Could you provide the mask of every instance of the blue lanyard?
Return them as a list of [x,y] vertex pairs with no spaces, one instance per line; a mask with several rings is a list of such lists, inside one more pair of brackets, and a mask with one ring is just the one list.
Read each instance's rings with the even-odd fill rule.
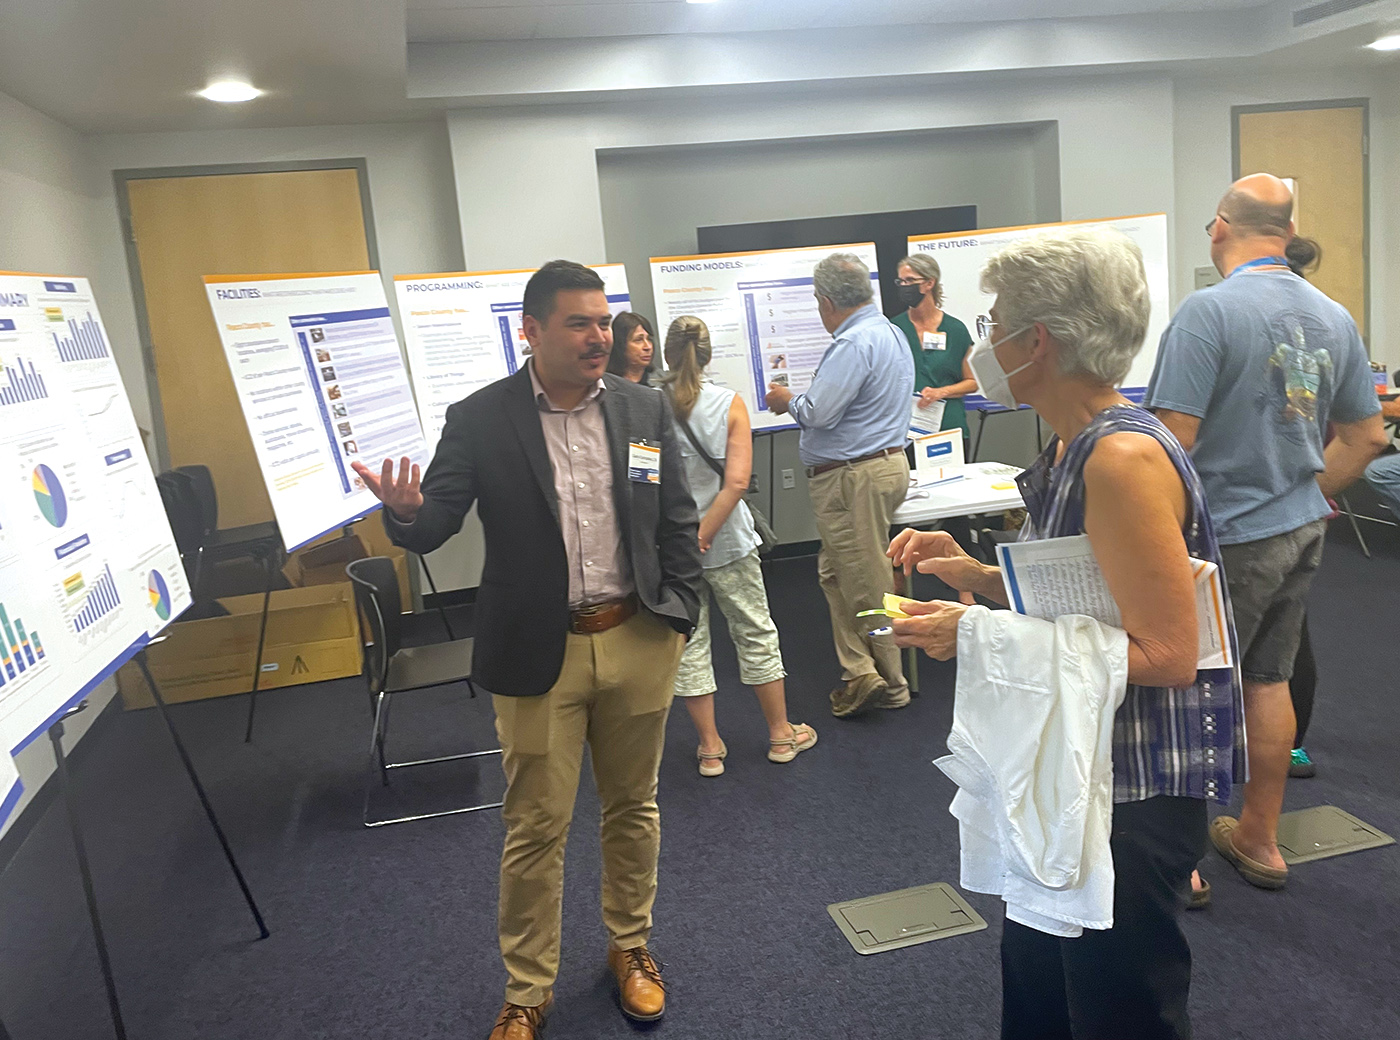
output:
[[1270,266],[1276,266],[1287,267],[1287,258],[1282,256],[1271,256],[1258,258],[1244,263],[1238,266],[1232,271],[1230,276],[1255,268]]

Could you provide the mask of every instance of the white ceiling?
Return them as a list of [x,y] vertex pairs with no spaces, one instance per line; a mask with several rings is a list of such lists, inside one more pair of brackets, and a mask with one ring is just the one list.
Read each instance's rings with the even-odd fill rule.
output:
[[[63,0],[0,0],[0,91],[84,133],[352,123],[411,118],[470,104],[531,103],[546,99],[542,80],[572,75],[553,97],[578,100],[641,91],[655,94],[717,86],[738,91],[817,83],[841,73],[866,78],[997,75],[1023,68],[1172,68],[1186,61],[1212,61],[1300,44],[1289,59],[1307,63],[1312,45],[1327,64],[1400,62],[1347,47],[1322,47],[1323,37],[1389,18],[1400,23],[1400,0],[1379,0],[1302,34],[1285,29],[1290,11],[1307,0],[1127,0],[723,0],[691,5],[679,0]],[[248,105],[219,106],[194,95],[213,78],[244,77],[269,93]],[[859,39],[869,70],[838,70],[847,46]],[[802,59],[796,73],[774,76],[770,69],[795,55]],[[946,69],[924,60],[929,53],[959,51]],[[976,47],[937,46],[946,37],[977,40]],[[1081,58],[1067,59],[1069,38],[1084,41]],[[1259,44],[1265,24],[1279,43]],[[880,61],[887,52],[913,58]],[[430,66],[431,75],[416,75],[416,65]]]
[[712,3],[693,4],[678,0],[408,0],[408,41],[413,42],[450,42],[715,33],[1019,20],[1225,10],[1259,6],[1269,0],[718,0]]

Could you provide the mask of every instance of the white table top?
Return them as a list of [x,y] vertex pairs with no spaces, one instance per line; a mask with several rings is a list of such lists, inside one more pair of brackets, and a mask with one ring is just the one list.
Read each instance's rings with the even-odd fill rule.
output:
[[[985,513],[996,513],[1025,506],[1020,493],[1012,481],[1022,468],[994,462],[976,462],[966,464],[964,479],[928,487],[911,486],[905,501],[893,514],[892,523],[895,527],[916,526],[951,517]],[[1012,483],[1009,489],[998,489],[991,485]]]

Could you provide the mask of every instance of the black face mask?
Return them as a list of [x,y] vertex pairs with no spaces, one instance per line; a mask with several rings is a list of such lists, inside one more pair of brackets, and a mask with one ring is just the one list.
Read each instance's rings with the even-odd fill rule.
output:
[[896,285],[899,302],[907,308],[913,308],[921,302],[925,294],[922,288],[919,284],[912,285]]

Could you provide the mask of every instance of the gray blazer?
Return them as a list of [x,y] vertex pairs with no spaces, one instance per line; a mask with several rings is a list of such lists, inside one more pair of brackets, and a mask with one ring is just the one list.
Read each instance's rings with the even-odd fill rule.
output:
[[[430,553],[457,532],[474,502],[484,528],[486,557],[475,609],[474,680],[494,694],[521,696],[545,694],[560,674],[570,622],[567,563],[552,470],[528,371],[523,368],[448,408],[443,435],[422,482],[424,505],[411,525],[400,524],[385,509],[384,524],[395,543],[415,553]],[[601,401],[608,433],[611,458],[598,463],[612,465],[614,496],[620,530],[642,607],[687,636],[698,619],[701,576],[697,515],[678,448],[671,409],[664,394],[607,373]],[[635,441],[661,445],[661,484],[637,483],[628,479],[628,443]]]

